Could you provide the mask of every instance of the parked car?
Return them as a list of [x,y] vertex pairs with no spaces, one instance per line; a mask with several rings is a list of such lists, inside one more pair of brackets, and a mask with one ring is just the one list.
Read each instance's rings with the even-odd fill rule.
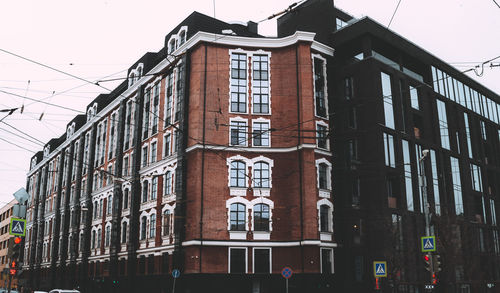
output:
[[49,292],[50,293],[81,293],[80,291],[72,289],[54,289]]

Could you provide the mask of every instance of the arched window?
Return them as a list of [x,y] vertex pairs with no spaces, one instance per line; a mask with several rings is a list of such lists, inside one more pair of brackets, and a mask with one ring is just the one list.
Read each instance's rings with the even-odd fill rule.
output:
[[105,229],[105,247],[109,247],[110,243],[110,235],[111,233],[110,228],[112,227],[108,226]]
[[330,229],[330,222],[329,224],[330,219],[329,215],[330,209],[328,206],[323,204],[323,205],[320,206],[320,231],[323,232],[331,232]]
[[322,189],[329,189],[328,182],[328,165],[324,163],[320,163],[318,172],[319,174],[319,188]]
[[265,162],[258,162],[254,164],[254,172],[253,176],[254,180],[254,186],[257,188],[269,188],[269,181],[270,183],[269,174],[269,164]]
[[270,220],[269,206],[266,204],[258,204],[253,207],[254,214],[254,230],[257,231],[269,231],[269,218]]
[[123,210],[128,209],[129,194],[129,190],[127,189],[124,190],[123,201]]
[[179,46],[181,46],[185,43],[186,39],[186,31],[181,31],[179,35]]
[[156,214],[151,214],[150,217],[149,235],[149,238],[154,238],[156,234]]
[[146,231],[147,217],[145,216],[144,215],[141,219],[141,227],[140,240],[144,240],[146,237]]
[[163,215],[163,236],[169,236],[170,234],[171,212],[170,210],[166,210]]
[[142,194],[142,201],[143,203],[147,201],[148,199],[148,185],[149,185],[148,181],[144,181],[143,183]]
[[240,161],[232,161],[234,162],[231,162],[230,183],[230,187],[245,187],[246,185],[246,165],[244,162]]
[[171,53],[175,51],[176,47],[176,40],[174,39],[172,39],[169,44],[169,53]]
[[231,204],[230,211],[230,226],[231,224],[230,230],[235,231],[245,231],[246,229],[246,224],[245,226],[246,220],[245,221],[246,212],[246,208],[244,204],[238,203],[233,203],[235,204]]
[[126,243],[127,239],[127,222],[123,222],[122,225],[121,242],[122,243]]
[[165,186],[164,191],[165,195],[170,195],[172,192],[172,173],[173,172],[169,171],[165,174]]

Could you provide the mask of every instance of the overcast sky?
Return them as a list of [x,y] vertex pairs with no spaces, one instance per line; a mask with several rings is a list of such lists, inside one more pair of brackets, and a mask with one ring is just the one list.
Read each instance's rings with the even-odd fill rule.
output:
[[[259,21],[284,9],[294,2],[285,0],[215,0],[215,11],[213,0],[173,1],[133,0],[72,0],[17,0],[3,1],[0,22],[0,48],[92,81],[109,78],[120,78],[125,76],[127,68],[148,51],[155,52],[162,48],[165,35],[194,10],[227,21]],[[87,104],[105,90],[21,59],[0,51],[0,109],[5,109],[24,106],[24,113],[18,111],[4,119],[0,126],[0,205],[10,201],[14,192],[24,186],[31,156],[52,138],[61,136],[64,132],[66,125],[78,112],[45,105],[4,93],[7,92],[56,104],[84,112]],[[402,0],[390,28],[412,42],[461,70],[466,70],[500,55],[500,10],[492,0]],[[384,25],[388,25],[399,0],[336,0],[334,5],[355,17],[369,16]],[[467,74],[495,92],[500,94],[500,67],[485,67],[481,78],[471,72]],[[275,20],[260,22],[259,33],[268,36],[276,36]],[[114,88],[115,84],[102,82],[103,86]],[[9,132],[28,138],[31,142],[14,135]],[[19,133],[12,126],[31,136]],[[7,113],[0,113],[1,120]],[[499,65],[500,58],[493,62]]]

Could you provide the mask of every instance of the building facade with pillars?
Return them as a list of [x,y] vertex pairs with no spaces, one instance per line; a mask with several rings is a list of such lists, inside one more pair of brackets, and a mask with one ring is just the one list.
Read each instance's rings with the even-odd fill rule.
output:
[[145,54],[128,70],[128,78],[110,93],[100,95],[88,105],[85,114],[76,116],[68,125],[65,135],[51,141],[32,160],[26,186],[30,194],[25,252],[25,281],[30,288],[77,287],[94,292],[153,290],[172,287],[171,270],[177,268],[183,275],[178,282],[179,290],[196,291],[208,288],[225,291],[240,288],[255,292],[271,292],[282,286],[281,269],[286,266],[293,268],[297,288],[315,287],[325,291],[333,285],[335,239],[333,235],[332,153],[329,138],[329,115],[327,79],[327,67],[333,55],[333,48],[314,40],[315,33],[298,32],[282,38],[265,38],[257,34],[257,24],[229,24],[195,12],[165,37],[165,47],[158,52]]

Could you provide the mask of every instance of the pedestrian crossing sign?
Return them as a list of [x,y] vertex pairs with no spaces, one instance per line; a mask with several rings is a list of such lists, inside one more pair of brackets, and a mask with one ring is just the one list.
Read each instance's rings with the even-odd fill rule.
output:
[[25,236],[26,222],[26,220],[12,217],[11,219],[9,231],[9,234],[15,236]]
[[375,261],[373,262],[374,274],[375,278],[383,277],[387,277],[387,262],[385,261]]
[[431,252],[436,251],[436,245],[435,236],[423,236],[425,237],[421,237],[422,251],[423,252]]

